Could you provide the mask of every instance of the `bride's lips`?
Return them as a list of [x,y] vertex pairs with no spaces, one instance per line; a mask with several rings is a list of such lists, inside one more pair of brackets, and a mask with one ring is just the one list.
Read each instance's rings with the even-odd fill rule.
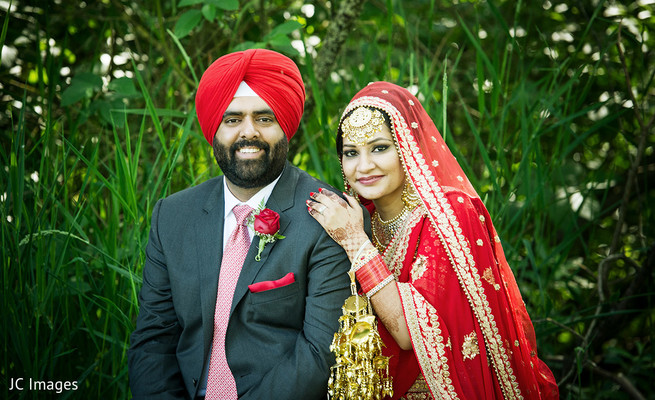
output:
[[366,185],[370,185],[374,184],[384,177],[382,176],[384,175],[377,175],[373,176],[369,176],[358,178],[357,181],[361,184]]

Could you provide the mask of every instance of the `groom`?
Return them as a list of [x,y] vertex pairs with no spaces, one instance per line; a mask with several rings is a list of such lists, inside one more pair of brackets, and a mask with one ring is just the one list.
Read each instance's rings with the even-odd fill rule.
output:
[[174,194],[157,202],[154,208],[139,300],[140,310],[128,353],[130,386],[134,399],[320,399],[325,398],[330,367],[335,360],[328,349],[341,316],[340,308],[349,293],[348,257],[307,212],[305,201],[310,193],[325,185],[286,161],[289,140],[298,128],[305,101],[304,85],[297,66],[288,58],[271,50],[256,49],[225,55],[214,62],[203,74],[196,96],[196,107],[201,128],[224,175]]

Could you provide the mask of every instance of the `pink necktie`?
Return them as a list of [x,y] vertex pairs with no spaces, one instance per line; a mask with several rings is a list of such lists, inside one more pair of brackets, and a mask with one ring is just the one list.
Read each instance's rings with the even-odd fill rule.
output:
[[235,288],[242,266],[250,245],[250,239],[247,227],[245,223],[246,219],[253,210],[249,205],[237,205],[232,209],[237,221],[237,226],[230,236],[225,248],[221,264],[218,285],[217,301],[215,311],[213,341],[205,400],[237,399],[237,391],[235,381],[226,359],[225,344],[226,331]]

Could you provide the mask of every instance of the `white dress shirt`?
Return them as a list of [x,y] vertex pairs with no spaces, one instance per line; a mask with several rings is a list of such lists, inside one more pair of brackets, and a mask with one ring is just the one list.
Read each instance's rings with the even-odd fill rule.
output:
[[[224,202],[225,206],[224,215],[223,244],[223,251],[230,236],[236,227],[237,221],[232,209],[236,206],[246,204],[256,210],[261,204],[265,205],[281,175],[272,182],[260,190],[247,201],[246,202],[242,202],[233,195],[228,188],[226,179],[223,180],[224,184]],[[254,235],[254,229],[252,225],[248,225],[248,230],[251,242],[252,242]]]

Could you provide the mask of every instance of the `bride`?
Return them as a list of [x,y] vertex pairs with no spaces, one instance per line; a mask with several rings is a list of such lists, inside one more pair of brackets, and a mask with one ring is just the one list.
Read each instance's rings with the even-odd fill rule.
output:
[[[389,372],[393,377],[395,399],[558,399],[558,389],[551,371],[537,356],[534,330],[488,212],[417,98],[403,88],[387,82],[376,82],[369,85],[356,94],[344,111],[337,133],[337,149],[344,176],[348,203],[327,189],[311,195],[307,202],[309,212],[348,254],[361,289],[369,298],[379,321],[380,335],[385,345],[383,354],[390,357]],[[371,211],[372,235],[370,239],[364,230],[362,210],[354,195]]]

